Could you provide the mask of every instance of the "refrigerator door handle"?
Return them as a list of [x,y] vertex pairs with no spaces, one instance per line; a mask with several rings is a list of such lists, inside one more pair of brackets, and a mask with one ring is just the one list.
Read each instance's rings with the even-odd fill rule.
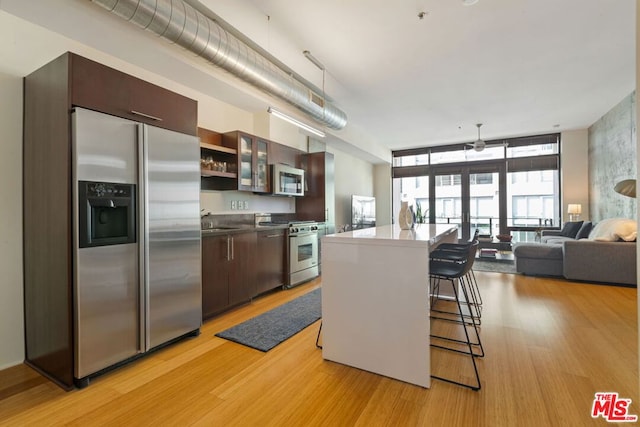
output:
[[231,260],[234,260],[234,239],[235,238],[231,237]]
[[158,117],[143,113],[138,111],[132,110],[130,112],[135,115],[149,119],[156,121],[162,121],[163,119]]
[[140,263],[139,268],[139,352],[146,352],[150,348],[149,325],[149,281],[149,251],[148,247],[149,233],[149,228],[148,219],[146,213],[148,205],[147,178],[148,166],[147,131],[147,127],[143,124],[137,124],[138,150],[138,203],[139,237],[138,242]]

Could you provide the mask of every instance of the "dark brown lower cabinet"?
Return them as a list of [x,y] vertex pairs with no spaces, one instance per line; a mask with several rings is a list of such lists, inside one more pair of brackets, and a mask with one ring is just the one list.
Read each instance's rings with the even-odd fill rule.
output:
[[227,263],[228,250],[227,245],[227,235],[222,236],[210,236],[202,238],[202,290],[203,312],[203,318],[207,318],[220,312],[229,306],[229,300],[228,277],[227,269],[224,264]]
[[257,255],[256,266],[257,270],[256,285],[256,293],[260,294],[285,284],[286,264],[286,234],[284,229],[280,230],[261,231],[257,233]]
[[256,232],[249,233],[232,234],[230,243],[231,261],[229,264],[229,302],[231,306],[249,301],[256,295],[255,279],[256,275],[255,261],[256,243]]
[[202,294],[203,318],[208,318],[220,313],[233,306],[249,301],[256,293],[256,273],[255,264],[256,232],[220,235],[214,236],[203,236],[202,241]]

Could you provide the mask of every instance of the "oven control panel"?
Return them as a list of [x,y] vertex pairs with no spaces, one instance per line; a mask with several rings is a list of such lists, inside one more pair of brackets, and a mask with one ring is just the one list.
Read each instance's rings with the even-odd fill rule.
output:
[[318,227],[317,223],[301,223],[297,224],[291,224],[289,228],[289,235],[301,234],[304,233],[317,232],[318,228]]

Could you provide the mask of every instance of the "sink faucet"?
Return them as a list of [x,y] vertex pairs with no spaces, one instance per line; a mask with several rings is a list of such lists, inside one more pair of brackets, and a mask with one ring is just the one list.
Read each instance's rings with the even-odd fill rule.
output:
[[208,229],[213,228],[213,222],[211,216],[211,212],[204,209],[201,209],[200,213],[201,217],[201,229]]

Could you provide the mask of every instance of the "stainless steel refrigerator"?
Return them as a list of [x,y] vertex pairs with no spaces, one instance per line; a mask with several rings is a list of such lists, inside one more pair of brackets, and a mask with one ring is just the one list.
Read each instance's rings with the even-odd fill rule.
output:
[[199,200],[200,178],[199,164],[200,150],[196,137],[76,107],[72,114],[74,209],[74,292],[75,382],[80,386],[88,384],[89,378],[99,372],[187,334],[198,334],[201,323],[201,262]]

